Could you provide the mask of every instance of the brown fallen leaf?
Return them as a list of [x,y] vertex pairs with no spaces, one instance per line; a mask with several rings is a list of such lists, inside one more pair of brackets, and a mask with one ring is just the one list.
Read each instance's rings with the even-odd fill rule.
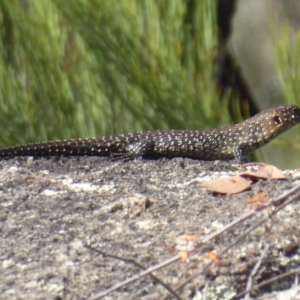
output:
[[254,164],[246,164],[243,166],[255,165],[259,166],[259,169],[256,171],[247,170],[247,171],[241,173],[240,176],[242,176],[246,178],[259,179],[286,179],[286,178],[280,170],[276,167],[272,165],[261,163],[256,163],[258,164],[252,163]]
[[180,251],[178,254],[179,258],[180,256],[180,261],[182,262],[186,262],[187,258],[189,257],[189,253],[185,251]]
[[270,198],[268,192],[260,192],[262,193],[258,193],[252,197],[249,197],[246,201],[247,204],[252,204],[252,208],[255,209],[259,208],[259,207],[268,202],[269,202]]
[[211,259],[215,264],[219,265],[221,264],[221,260],[219,256],[214,252],[210,251],[212,252],[207,253],[205,256]]
[[251,186],[251,181],[247,179],[237,175],[238,176],[233,176],[225,178],[217,179],[204,182],[201,185],[207,188],[209,191],[222,194],[235,194],[243,191],[247,189]]

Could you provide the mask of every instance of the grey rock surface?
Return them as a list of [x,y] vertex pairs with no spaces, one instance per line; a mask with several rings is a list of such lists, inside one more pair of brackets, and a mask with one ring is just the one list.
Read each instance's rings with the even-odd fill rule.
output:
[[[229,162],[204,162],[186,159],[139,160],[130,162],[112,162],[105,158],[66,158],[36,159],[21,158],[0,161],[0,299],[86,299],[140,272],[139,268],[130,263],[102,255],[85,247],[86,244],[112,255],[133,259],[146,268],[173,257],[177,237],[187,234],[202,238],[217,230],[251,209],[245,201],[249,197],[266,190],[273,198],[297,184],[297,171],[287,175],[288,181],[257,181],[248,191],[235,195],[215,195],[206,191],[200,184],[204,180],[237,173]],[[295,201],[278,214],[266,225],[259,227],[222,257],[220,265],[213,264],[206,275],[199,276],[178,292],[183,299],[203,299],[204,287],[208,285],[207,299],[228,299],[245,289],[249,275],[257,262],[265,245],[269,243],[270,247],[254,279],[255,284],[299,266],[299,227],[300,203]],[[267,212],[263,211],[208,244],[195,246],[193,253],[186,262],[175,262],[154,273],[158,277],[171,287],[176,286],[210,262],[206,252],[213,251],[220,253],[260,217],[266,216]],[[157,299],[168,294],[165,288],[146,276],[109,294],[105,299]],[[290,289],[294,281],[293,276],[251,293],[253,297],[267,298],[267,294]]]

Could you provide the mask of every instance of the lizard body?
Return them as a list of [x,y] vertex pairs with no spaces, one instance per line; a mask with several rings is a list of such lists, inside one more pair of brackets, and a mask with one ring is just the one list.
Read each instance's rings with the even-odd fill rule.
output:
[[216,160],[237,159],[239,163],[247,162],[246,155],[267,143],[300,122],[300,108],[292,105],[284,105],[266,110],[240,123],[231,126],[207,130],[162,130],[123,134],[113,136],[90,139],[83,139],[56,141],[29,144],[0,149],[0,157],[31,156],[37,157],[42,156],[109,156],[126,160],[138,157],[148,158],[169,157],[184,157],[202,160]]

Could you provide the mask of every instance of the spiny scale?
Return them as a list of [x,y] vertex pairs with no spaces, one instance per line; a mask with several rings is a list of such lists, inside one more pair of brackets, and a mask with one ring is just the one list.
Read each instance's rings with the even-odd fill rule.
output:
[[296,106],[284,105],[266,110],[238,124],[222,128],[202,131],[198,130],[167,130],[149,131],[137,133],[132,133],[94,139],[84,139],[48,142],[23,145],[2,149],[0,151],[0,157],[31,156],[82,156],[86,155],[91,156],[109,156],[126,160],[138,157],[148,158],[167,157],[185,157],[203,160],[222,160],[236,158],[241,164],[247,160],[245,156],[258,148],[262,146],[300,122],[300,108]]

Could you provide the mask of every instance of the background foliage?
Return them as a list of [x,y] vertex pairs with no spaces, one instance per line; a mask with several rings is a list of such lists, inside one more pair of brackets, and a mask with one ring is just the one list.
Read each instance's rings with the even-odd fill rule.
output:
[[20,1],[2,0],[0,4],[0,49],[1,53],[0,70],[0,108],[1,112],[0,125],[0,146],[24,142],[75,137],[88,137],[154,128],[200,128],[209,120],[220,119],[220,109],[213,109],[212,103],[217,101],[213,80],[213,57],[216,41],[215,22],[215,6],[210,0],[198,1],[194,7],[189,7],[189,1],[143,1],[135,0],[104,1],[92,0],[62,1],[58,0]]
[[[217,42],[216,21],[216,1],[206,0],[143,0],[115,0],[111,1],[87,0],[66,1],[56,0],[0,0],[0,147],[27,142],[82,137],[89,137],[150,129],[183,128],[204,128],[229,124],[226,96],[223,102],[219,100],[214,83],[214,60]],[[292,51],[285,50],[289,40],[281,39],[278,54],[278,64],[290,102],[295,102],[298,86],[299,68],[294,68],[292,74],[289,66],[299,62],[299,45]]]

